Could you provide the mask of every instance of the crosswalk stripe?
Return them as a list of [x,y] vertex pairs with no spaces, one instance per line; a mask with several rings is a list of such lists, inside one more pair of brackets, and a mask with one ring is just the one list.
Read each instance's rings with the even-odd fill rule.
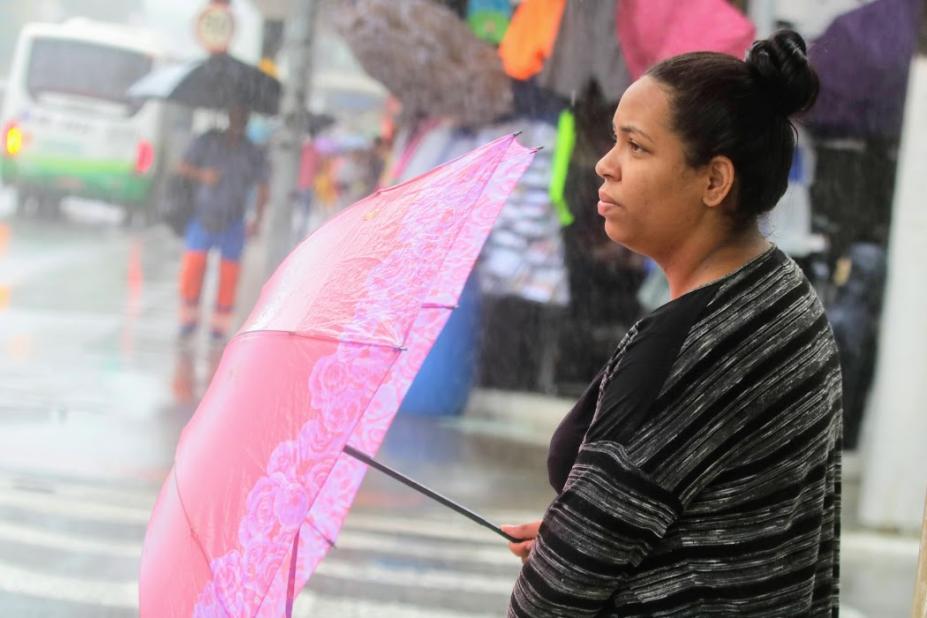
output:
[[339,537],[336,543],[337,548],[361,551],[370,551],[411,557],[440,560],[446,562],[461,561],[483,563],[481,564],[511,566],[515,559],[501,543],[498,547],[471,547],[464,545],[453,547],[442,545],[433,545],[404,538],[397,539],[372,533],[354,531],[349,525]]
[[40,547],[65,551],[82,552],[119,557],[140,557],[142,547],[140,543],[114,541],[107,539],[99,539],[78,538],[71,534],[36,528],[32,526],[0,522],[0,540],[10,541],[36,547]]
[[[0,505],[55,515],[64,515],[71,519],[105,521],[109,523],[122,523],[147,525],[151,511],[147,508],[99,502],[83,497],[24,491],[0,492]],[[364,513],[356,510],[350,514],[347,520],[347,526],[353,529],[376,532],[387,532],[433,538],[465,541],[470,544],[497,545],[505,542],[501,537],[461,517],[423,519]]]
[[116,488],[55,479],[54,481],[24,477],[9,476],[0,479],[0,496],[10,493],[62,497],[84,501],[91,500],[103,503],[151,510],[157,497],[158,488],[150,486],[144,488],[128,487],[122,487]]
[[127,506],[122,506],[97,502],[86,499],[81,499],[52,494],[43,494],[28,492],[10,492],[0,494],[0,506],[28,509],[29,511],[58,515],[64,515],[71,519],[80,520],[101,520],[111,523],[147,524],[150,517],[151,510]]
[[[391,555],[404,558],[437,560],[447,564],[464,563],[511,567],[514,575],[517,564],[507,551],[502,540],[464,520],[432,518],[419,521],[358,512],[350,516],[337,544],[342,549]],[[324,560],[317,571],[319,575],[356,582],[403,587],[414,587],[504,595],[511,591],[512,577],[495,577],[441,568],[422,569],[380,566],[376,564],[340,560],[336,553]],[[134,587],[124,583],[85,580],[31,572],[10,564],[0,563],[0,590],[76,602],[98,602],[116,607],[134,595]],[[96,502],[78,494],[65,495],[20,489],[0,489],[0,505],[65,516],[69,519],[89,519],[147,524],[148,509]],[[141,543],[89,537],[71,532],[49,529],[19,522],[0,521],[0,539],[36,547],[124,558],[139,558],[141,551]],[[450,545],[439,541],[449,539],[469,541]],[[50,589],[62,591],[57,595],[47,594]],[[37,580],[45,582],[40,586],[34,585]],[[396,533],[404,538],[392,538]]]
[[[116,582],[45,574],[22,568],[0,561],[0,590],[7,592],[66,602],[78,603],[110,608],[137,608],[137,584],[133,582]],[[319,574],[362,583],[377,583],[400,587],[407,586],[446,589],[462,592],[477,592],[506,595],[511,589],[512,582],[503,577],[493,578],[449,572],[431,572],[408,568],[403,569],[356,565],[329,559],[319,568]],[[383,618],[481,618],[494,614],[454,612],[406,604],[377,602],[318,594],[309,590],[301,593],[294,608],[294,615],[298,618],[320,615],[325,616],[336,615],[340,618],[362,617],[372,615]],[[850,545],[871,543],[869,534],[849,534]],[[899,551],[910,553],[910,543],[905,543],[903,550],[899,542]],[[0,530],[10,533],[18,531],[4,525]]]
[[53,600],[115,608],[137,607],[137,586],[136,582],[114,582],[53,575],[20,568],[0,561],[0,590],[11,593],[21,594]]
[[[455,571],[445,571],[352,563],[331,558],[322,562],[316,572],[317,575],[345,580],[359,584],[379,584],[399,588],[410,587],[420,589],[425,588],[457,592],[506,595],[511,591],[513,580],[507,577],[494,577]],[[64,601],[95,604],[108,607],[133,607],[137,596],[137,583],[133,581],[114,581],[82,578],[38,572],[0,561],[0,590],[12,593],[23,594]]]
[[334,559],[323,560],[316,571],[317,575],[339,578],[359,583],[383,584],[395,587],[429,588],[461,592],[493,594],[507,594],[511,592],[515,578],[503,577],[494,577],[457,571],[448,571],[429,569],[410,568],[394,566],[384,567],[369,563],[345,562]]
[[[465,545],[450,547],[406,538],[396,539],[376,533],[358,532],[348,527],[337,539],[337,548],[361,552],[365,551],[414,558],[438,560],[447,563],[466,562],[500,566],[512,566],[515,560],[502,545],[495,547],[472,547]],[[79,537],[72,533],[50,530],[25,524],[0,521],[0,540],[19,543],[35,547],[118,557],[133,558],[140,556],[142,549],[141,543],[115,541],[104,538],[92,539],[83,534]]]
[[[9,471],[0,472],[0,495],[11,493],[54,496],[60,496],[79,500],[94,499],[100,502],[122,506],[126,505],[149,510],[153,507],[160,486],[122,486],[114,487],[106,485],[60,478],[48,479],[26,475],[19,475]],[[540,519],[543,510],[494,509],[483,514],[501,523],[521,523]],[[448,512],[448,518],[426,514],[424,520],[443,522],[449,520],[462,522],[467,527],[471,523]]]
[[335,617],[342,618],[368,618],[372,616],[379,618],[497,618],[502,610],[491,613],[479,612],[475,613],[454,611],[410,605],[405,603],[394,603],[341,598],[315,594],[310,591],[305,591],[294,601],[293,618]]

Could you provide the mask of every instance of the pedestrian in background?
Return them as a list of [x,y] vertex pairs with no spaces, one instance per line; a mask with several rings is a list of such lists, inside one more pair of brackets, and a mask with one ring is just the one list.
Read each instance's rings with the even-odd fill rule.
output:
[[[220,253],[219,282],[217,297],[210,324],[210,337],[216,343],[224,341],[232,320],[245,240],[259,233],[269,194],[268,183],[269,171],[264,151],[253,143],[245,134],[250,111],[241,105],[229,108],[227,127],[223,130],[212,130],[197,137],[190,145],[179,166],[178,173],[193,182],[194,215],[186,228],[185,246],[180,275],[181,314],[180,339],[188,339],[198,328],[199,304],[209,251],[215,249]],[[256,188],[256,201],[253,217],[246,223],[245,218],[249,197]]]
[[549,479],[558,494],[541,521],[504,529],[524,541],[509,546],[525,562],[511,598],[508,616],[829,616],[838,613],[841,421],[841,376],[836,346],[821,303],[796,263],[761,235],[756,218],[773,208],[786,189],[796,136],[789,117],[813,105],[819,82],[807,59],[805,41],[791,30],[754,43],[745,61],[713,52],[688,53],[659,63],[624,92],[613,119],[614,145],[595,167],[602,180],[598,210],[610,239],[654,260],[667,276],[671,300],[633,325],[613,355],[553,435],[548,458]]

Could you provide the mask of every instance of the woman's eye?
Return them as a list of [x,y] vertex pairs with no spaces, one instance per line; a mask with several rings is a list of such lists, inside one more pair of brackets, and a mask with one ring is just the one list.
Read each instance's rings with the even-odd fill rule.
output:
[[629,146],[633,153],[634,152],[643,152],[643,148],[638,144],[632,140],[629,140]]

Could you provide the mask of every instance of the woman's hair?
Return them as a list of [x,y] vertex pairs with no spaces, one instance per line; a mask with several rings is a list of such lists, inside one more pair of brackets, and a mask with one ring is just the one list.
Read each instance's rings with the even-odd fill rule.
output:
[[808,62],[805,41],[795,31],[783,30],[764,40],[756,41],[747,53],[745,61],[715,52],[694,52],[667,59],[650,69],[647,74],[669,89],[673,130],[683,139],[688,164],[697,167],[707,164],[713,156],[722,155],[729,157],[735,167],[735,181],[733,189],[734,221],[741,226],[750,223],[759,215],[772,209],[786,190],[795,144],[795,130],[789,119],[793,114],[806,111],[814,104],[819,88],[818,76]]

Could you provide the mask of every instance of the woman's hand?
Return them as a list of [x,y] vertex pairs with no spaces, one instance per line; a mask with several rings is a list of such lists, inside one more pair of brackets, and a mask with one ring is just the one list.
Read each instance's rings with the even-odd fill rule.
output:
[[521,559],[524,564],[533,548],[541,522],[540,520],[534,522],[517,525],[502,525],[501,528],[504,532],[515,538],[522,539],[520,542],[509,542],[508,547],[513,554]]

